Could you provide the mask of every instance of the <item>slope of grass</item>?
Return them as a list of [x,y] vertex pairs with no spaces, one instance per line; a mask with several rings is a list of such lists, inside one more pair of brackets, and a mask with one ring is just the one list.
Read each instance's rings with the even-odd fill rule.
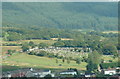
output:
[[1,49],[2,47],[1,53],[2,51],[3,56],[6,52],[7,53],[8,50],[13,50],[20,51],[21,50],[21,46],[0,46]]
[[2,43],[12,43],[19,44],[23,44],[23,43],[32,41],[36,44],[42,43],[46,43],[50,45],[54,43],[56,41],[52,40],[44,40],[37,39],[33,40],[27,40],[15,41],[2,41]]
[[[18,54],[20,53],[16,54],[15,54],[10,57],[6,58],[8,59],[3,60],[3,65],[15,66],[22,67],[29,67],[44,68],[52,68],[63,69],[72,68],[76,68],[80,70],[84,70],[87,68],[85,68],[87,64],[88,63],[82,62],[80,62],[82,63],[78,65],[75,61],[71,61],[69,65],[65,60],[64,64],[61,59],[58,59],[58,63],[56,63],[56,59],[54,58],[40,57],[32,55],[28,55],[24,53]],[[59,66],[59,64],[62,64],[62,66]]]
[[103,59],[106,61],[112,60],[114,62],[118,62],[118,57],[114,58],[112,57],[114,56],[109,56],[103,55],[102,58]]

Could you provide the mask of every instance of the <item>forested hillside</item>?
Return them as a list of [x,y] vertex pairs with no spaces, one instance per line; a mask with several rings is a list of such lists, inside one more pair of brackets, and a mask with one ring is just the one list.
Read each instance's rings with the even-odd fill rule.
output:
[[75,3],[69,2],[70,3],[63,2],[65,3],[59,2],[60,3],[52,2],[48,3],[40,2],[18,2],[20,3],[14,2],[15,3],[9,2],[3,2],[2,7],[3,9],[2,13],[3,11],[2,19],[3,17],[3,27],[23,27],[23,28],[26,27],[49,27],[65,29],[84,29],[101,30],[99,31],[108,30],[117,30],[117,18],[118,14],[117,9],[118,6],[117,3],[87,3],[79,2]]

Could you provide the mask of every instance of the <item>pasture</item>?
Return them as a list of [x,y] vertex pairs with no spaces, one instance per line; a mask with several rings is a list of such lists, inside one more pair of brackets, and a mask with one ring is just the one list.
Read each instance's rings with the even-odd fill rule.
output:
[[[79,70],[86,70],[86,67],[87,63],[83,62],[80,63],[82,64],[76,64],[76,62],[74,61],[70,61],[69,65],[65,60],[64,64],[61,59],[58,59],[58,63],[56,63],[56,58],[41,57],[32,55],[30,55],[23,53],[16,53],[18,54],[13,54],[13,55],[3,60],[3,65],[12,66],[23,67],[27,67],[42,68],[50,68],[55,69],[53,68],[58,69],[62,69],[73,68],[77,68]],[[58,65],[62,64],[61,65],[61,66]]]
[[0,46],[1,49],[2,47],[2,54],[5,55],[3,54],[7,53],[8,50],[13,50],[20,51],[21,50],[21,46]]
[[43,43],[48,43],[46,44],[51,45],[57,41],[51,40],[43,40],[37,39],[33,39],[31,40],[26,40],[14,41],[2,41],[2,44],[7,43],[19,44],[23,44],[23,43],[32,41],[36,44]]
[[106,61],[112,60],[114,62],[118,62],[118,57],[114,58],[112,57],[114,56],[106,55],[102,55],[104,56],[100,57]]
[[104,33],[119,33],[120,31],[103,31],[105,32],[101,32]]

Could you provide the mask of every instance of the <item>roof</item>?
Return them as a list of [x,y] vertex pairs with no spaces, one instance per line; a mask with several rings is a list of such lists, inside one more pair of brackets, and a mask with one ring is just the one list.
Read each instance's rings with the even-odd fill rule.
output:
[[112,68],[110,69],[103,69],[103,71],[111,71],[115,70],[116,72],[116,68]]
[[60,72],[60,73],[67,72],[77,72],[73,70],[68,70],[64,71]]

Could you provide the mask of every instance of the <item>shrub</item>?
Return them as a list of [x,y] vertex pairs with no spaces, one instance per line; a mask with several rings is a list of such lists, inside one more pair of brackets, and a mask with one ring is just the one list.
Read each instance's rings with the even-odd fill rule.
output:
[[32,51],[28,54],[31,55],[35,55],[37,53],[33,51]]
[[41,51],[36,55],[39,56],[47,56],[47,52],[45,51]]

